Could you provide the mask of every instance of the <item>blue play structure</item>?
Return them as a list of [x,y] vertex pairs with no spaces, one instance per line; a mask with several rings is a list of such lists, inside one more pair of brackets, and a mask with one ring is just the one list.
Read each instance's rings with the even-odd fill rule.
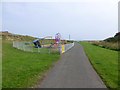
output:
[[35,48],[41,48],[41,45],[39,41],[40,40],[42,39],[35,39],[33,42],[35,46]]

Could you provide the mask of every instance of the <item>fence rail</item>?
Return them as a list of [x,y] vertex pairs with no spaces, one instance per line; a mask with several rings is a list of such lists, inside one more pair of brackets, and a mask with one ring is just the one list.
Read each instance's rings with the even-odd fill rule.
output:
[[13,47],[21,50],[26,51],[33,52],[32,43],[30,42],[13,42]]
[[65,52],[72,48],[74,45],[74,43],[70,43],[72,44],[65,44]]
[[[54,51],[50,48],[35,48],[32,42],[13,42],[13,47],[24,51],[31,52],[44,53],[54,53],[55,49]],[[56,52],[57,52],[57,51],[56,50]]]
[[[24,51],[31,52],[44,53],[49,53],[47,54],[54,53],[62,53],[62,45],[56,48],[52,47],[49,47],[45,48],[47,47],[39,48],[35,48],[32,42],[20,42],[14,41],[13,43],[13,47]],[[64,52],[68,51],[70,49],[74,46],[74,43],[70,43],[72,44],[65,44],[64,47]]]

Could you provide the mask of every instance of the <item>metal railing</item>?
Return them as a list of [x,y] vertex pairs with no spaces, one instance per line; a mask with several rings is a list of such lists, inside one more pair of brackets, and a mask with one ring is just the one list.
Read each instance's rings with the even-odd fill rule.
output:
[[74,45],[74,43],[69,43],[71,44],[65,44],[65,52],[72,48]]
[[13,47],[21,50],[26,51],[33,52],[32,43],[30,42],[13,42]]
[[[13,47],[24,51],[31,52],[44,53],[49,53],[47,54],[54,53],[62,53],[62,45],[59,46],[55,48],[53,47],[47,47],[43,46],[45,47],[42,46],[42,48],[35,48],[32,42],[21,42],[13,41]],[[74,46],[74,43],[69,43],[71,44],[65,44],[64,47],[64,52],[68,51],[70,49]]]
[[31,42],[18,42],[14,41],[13,43],[13,47],[24,51],[31,52],[44,53],[48,54],[53,53],[59,53],[58,48],[48,47],[43,47],[42,45],[42,48],[35,48],[33,43]]

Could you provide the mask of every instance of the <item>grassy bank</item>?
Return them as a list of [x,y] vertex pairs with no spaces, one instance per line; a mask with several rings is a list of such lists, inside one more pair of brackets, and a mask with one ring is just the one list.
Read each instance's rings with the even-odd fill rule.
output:
[[120,47],[118,43],[119,42],[112,42],[100,41],[92,41],[94,42],[90,42],[94,45],[95,45],[99,46],[103,48],[112,49],[110,50],[120,51]]
[[49,69],[52,66],[53,62],[57,61],[59,59],[60,55],[56,54],[42,54],[36,53],[26,52],[16,49],[12,47],[12,43],[9,41],[5,41],[1,44],[3,45],[2,52],[2,72],[3,70],[2,74],[3,78],[2,76],[3,81],[2,85],[4,85],[1,87],[6,88],[18,88],[20,87],[25,88],[33,86],[37,83],[40,78],[42,78],[43,75],[45,71]]
[[118,51],[115,51],[99,47],[91,44],[87,42],[81,42],[79,43],[83,46],[86,53],[89,59],[92,64],[103,80],[109,89],[110,88],[117,88],[118,86]]

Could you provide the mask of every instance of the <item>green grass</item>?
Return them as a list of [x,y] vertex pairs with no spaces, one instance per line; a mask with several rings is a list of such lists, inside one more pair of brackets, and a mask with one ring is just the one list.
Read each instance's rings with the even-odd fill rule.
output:
[[33,52],[43,53],[50,54],[54,54],[55,53],[60,54],[58,48],[37,48],[31,47],[33,48]]
[[2,76],[3,83],[2,81],[2,88],[18,88],[20,87],[25,88],[35,86],[33,85],[37,84],[38,80],[40,80],[46,71],[52,66],[53,62],[55,62],[59,59],[60,55],[58,54],[42,54],[29,52],[25,52],[14,48],[12,47],[12,43],[9,41],[5,41],[1,44],[3,44],[2,51],[2,72],[3,70],[2,74],[3,78]]
[[2,39],[0,39],[0,90],[2,87]]
[[110,88],[117,88],[118,86],[118,51],[115,51],[103,48],[96,46],[93,45],[87,42],[81,42],[79,43],[83,46],[86,53],[89,59],[92,64],[103,80],[109,89]]

